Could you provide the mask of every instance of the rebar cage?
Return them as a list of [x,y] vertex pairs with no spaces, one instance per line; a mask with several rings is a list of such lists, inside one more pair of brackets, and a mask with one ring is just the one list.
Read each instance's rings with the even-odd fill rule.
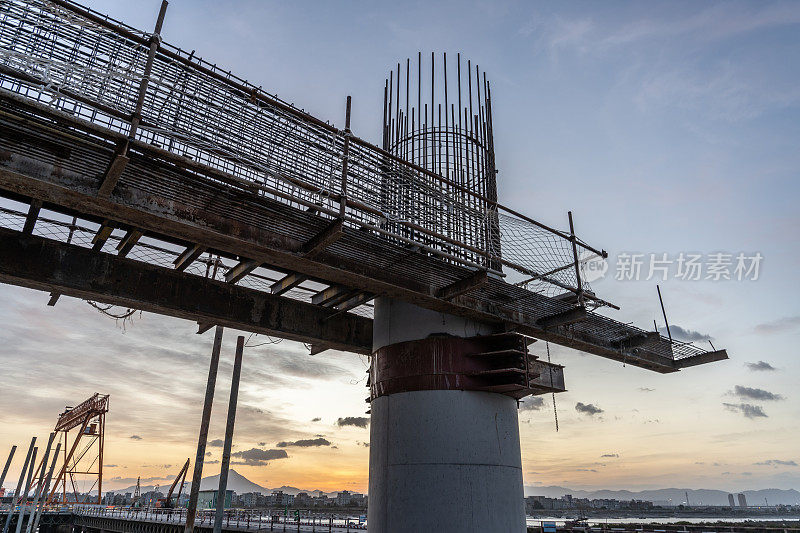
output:
[[[527,289],[551,296],[567,292],[584,293],[596,304],[603,304],[578,283],[581,267],[572,245],[602,254],[570,233],[550,228],[497,203],[489,85],[467,62],[469,101],[458,101],[458,113],[445,95],[443,112],[410,110],[407,85],[405,107],[400,106],[398,70],[394,104],[384,114],[383,149],[312,116],[253,85],[181,49],[161,41],[159,34],[148,34],[67,0],[3,0],[0,4],[0,87],[97,125],[120,132],[247,183],[255,193],[329,217],[342,217],[347,225],[365,227],[403,245],[416,246],[441,260],[501,274],[503,270],[519,273]],[[147,56],[152,47],[157,51],[151,61]]]

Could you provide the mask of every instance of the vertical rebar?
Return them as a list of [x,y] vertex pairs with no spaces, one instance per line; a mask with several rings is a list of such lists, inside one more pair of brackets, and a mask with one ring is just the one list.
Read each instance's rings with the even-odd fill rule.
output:
[[673,341],[666,313],[659,285],[657,285],[657,290],[662,311],[663,316],[665,321],[665,324],[670,342],[672,343]]
[[203,466],[213,400],[221,346],[224,327],[216,326],[214,341],[213,345],[203,409],[200,432],[198,440],[197,451],[189,500],[187,508],[187,515],[185,527],[185,533],[193,533]]
[[31,462],[31,458],[35,445],[36,437],[33,437],[30,444],[19,478],[14,494],[14,496],[11,501],[11,508],[7,515],[3,530],[3,533],[7,533],[10,525],[11,517],[13,513],[14,502],[19,498],[28,468],[28,466]]
[[215,519],[213,529],[214,533],[221,533],[224,510],[225,495],[226,491],[233,435],[234,431],[235,420],[241,371],[243,349],[245,340],[243,336],[238,336],[237,342],[231,386],[226,428],[217,496]]
[[577,247],[573,221],[572,212],[568,210],[568,215],[570,231],[570,239],[572,246],[574,265],[577,283],[577,296],[579,305],[583,305],[583,293],[579,262],[577,251]]
[[131,128],[128,137],[132,140],[135,136],[137,130],[142,118],[141,114],[149,82],[155,56],[161,41],[160,34],[168,4],[168,0],[162,0],[162,2],[153,34],[151,35],[147,60],[140,85],[137,99],[131,122]]
[[344,218],[345,214],[347,199],[347,184],[348,164],[350,143],[351,131],[350,127],[351,121],[351,96],[348,95],[346,101],[346,113],[344,135],[344,140],[342,160],[341,192],[340,201],[340,207],[339,214],[340,218]]

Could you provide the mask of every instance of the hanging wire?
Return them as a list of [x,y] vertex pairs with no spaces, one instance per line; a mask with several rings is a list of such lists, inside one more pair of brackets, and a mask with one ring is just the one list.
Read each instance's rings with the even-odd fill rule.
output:
[[[555,428],[558,433],[559,428],[557,412],[555,392],[552,392],[552,398],[554,410]],[[549,364],[551,363],[551,359],[549,346],[549,342],[546,340],[547,359]],[[552,366],[549,366],[550,374],[550,383],[551,389],[553,386],[553,375]]]
[[245,343],[244,347],[257,347],[274,344],[278,344],[284,340],[282,338],[274,339],[270,336],[266,336],[269,340],[266,342],[251,345],[249,343],[252,337],[258,335],[252,332],[248,337]]
[[111,305],[103,305],[93,301],[85,300],[89,305],[104,315],[115,320],[119,324],[120,319],[122,322],[121,326],[124,332],[128,323],[133,323],[133,316],[138,310],[141,318],[141,311],[136,309],[130,308],[123,312],[115,313],[111,311],[115,306]]

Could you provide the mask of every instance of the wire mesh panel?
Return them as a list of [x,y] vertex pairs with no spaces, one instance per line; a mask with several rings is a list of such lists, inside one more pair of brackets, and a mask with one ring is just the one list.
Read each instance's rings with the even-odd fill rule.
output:
[[[340,216],[340,205],[346,200],[345,221],[348,225],[366,227],[399,244],[419,247],[445,261],[494,272],[510,268],[526,276],[528,289],[550,295],[579,291],[571,235],[543,226],[497,203],[491,113],[491,87],[475,65],[456,61],[456,84],[438,83],[437,64],[431,58],[432,80],[428,94],[421,90],[422,63],[417,64],[417,92],[410,87],[410,63],[406,63],[405,84],[401,80],[401,67],[387,79],[383,149],[311,116],[255,86],[151,35],[65,0],[1,0],[0,5],[0,87],[159,148],[193,162],[195,169],[209,169],[208,179],[219,179],[218,172],[250,185],[250,191],[328,217]],[[157,48],[151,62],[147,56],[152,44]],[[576,238],[576,246],[589,248]]]

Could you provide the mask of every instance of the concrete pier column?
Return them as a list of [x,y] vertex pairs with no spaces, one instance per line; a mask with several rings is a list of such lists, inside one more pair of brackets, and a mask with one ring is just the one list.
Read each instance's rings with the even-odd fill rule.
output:
[[[499,393],[468,390],[437,390],[425,376],[391,381],[378,395],[373,390],[371,409],[368,531],[372,533],[416,532],[457,533],[472,532],[493,533],[525,532],[525,522],[517,406],[514,398]],[[382,298],[375,301],[374,338],[373,352],[405,342],[399,350],[390,352],[391,358],[416,349],[410,342],[436,336],[446,338],[486,335],[498,332],[493,326],[420,308],[404,302]],[[448,354],[446,342],[432,349],[431,357],[438,360],[461,357],[456,354]],[[425,390],[414,390],[416,379]],[[398,360],[397,364],[401,366],[407,362]]]

